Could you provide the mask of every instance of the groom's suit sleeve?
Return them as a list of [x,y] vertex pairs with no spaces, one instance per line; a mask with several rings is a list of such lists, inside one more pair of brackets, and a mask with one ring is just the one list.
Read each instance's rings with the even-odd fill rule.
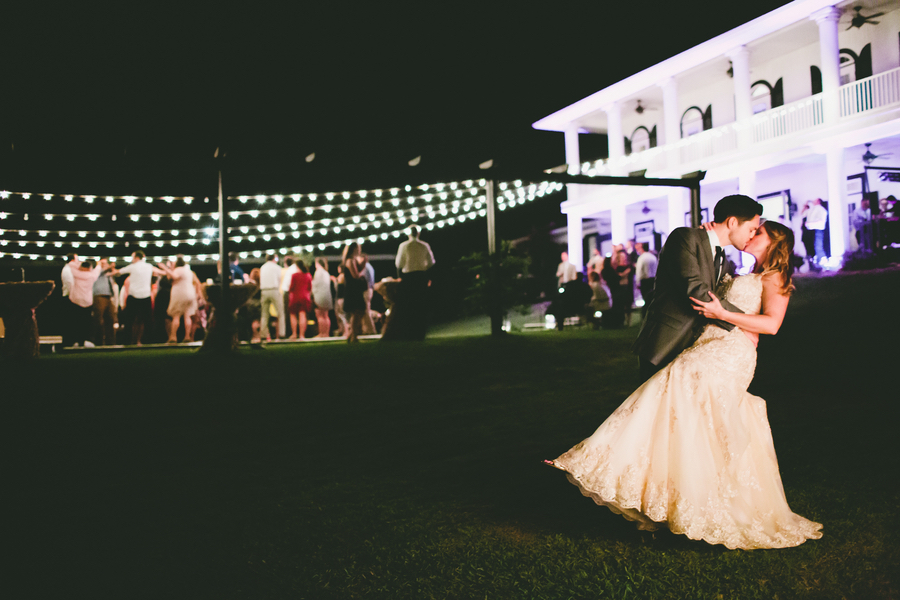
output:
[[[680,280],[685,283],[685,298],[694,298],[706,302],[710,300],[709,292],[712,291],[708,277],[704,275],[700,262],[699,252],[709,252],[709,247],[706,243],[698,244],[692,242],[685,233],[688,229],[675,229],[667,242],[676,242],[676,254]],[[741,313],[745,312],[723,298],[719,298],[722,306],[730,312]],[[714,320],[708,321],[730,332],[735,326],[724,321]]]

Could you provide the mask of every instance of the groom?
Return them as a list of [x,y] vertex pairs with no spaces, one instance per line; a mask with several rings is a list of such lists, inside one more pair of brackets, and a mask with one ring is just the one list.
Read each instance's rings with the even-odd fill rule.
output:
[[[731,245],[742,251],[758,228],[763,206],[750,197],[742,195],[731,195],[721,199],[715,206],[712,231],[682,227],[673,229],[660,253],[653,299],[632,351],[640,357],[640,374],[642,383],[663,368],[685,349],[692,344],[708,321],[692,308],[690,297],[709,302],[709,292],[713,291],[723,275],[733,271],[733,264],[724,257],[723,247]],[[724,299],[720,299],[723,306],[731,312],[744,312]],[[735,326],[721,321],[712,322],[729,331]]]

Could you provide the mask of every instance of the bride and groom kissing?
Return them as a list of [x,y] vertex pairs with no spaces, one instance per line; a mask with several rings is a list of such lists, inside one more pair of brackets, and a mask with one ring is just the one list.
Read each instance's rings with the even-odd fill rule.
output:
[[[698,229],[678,228],[671,232],[660,254],[653,301],[632,350],[640,357],[642,385],[590,436],[548,464],[562,470],[584,495],[637,523],[640,529],[653,530],[663,527],[696,540],[743,549],[792,547],[821,536],[821,525],[792,513],[785,497],[763,399],[746,392],[756,367],[756,348],[759,334],[774,335],[780,328],[792,290],[794,235],[788,227],[772,221],[759,222],[763,206],[748,196],[734,195],[720,199],[714,210],[714,222]],[[732,264],[725,258],[723,247],[730,245],[755,257],[754,272],[734,279]]]

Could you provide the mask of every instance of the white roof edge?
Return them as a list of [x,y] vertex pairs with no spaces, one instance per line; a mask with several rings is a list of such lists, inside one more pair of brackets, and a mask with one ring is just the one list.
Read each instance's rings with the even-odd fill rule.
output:
[[724,57],[729,51],[808,18],[818,10],[841,4],[843,0],[796,0],[700,44],[603,89],[532,124],[533,129],[552,131],[565,131],[570,123],[607,105],[624,98],[718,57]]

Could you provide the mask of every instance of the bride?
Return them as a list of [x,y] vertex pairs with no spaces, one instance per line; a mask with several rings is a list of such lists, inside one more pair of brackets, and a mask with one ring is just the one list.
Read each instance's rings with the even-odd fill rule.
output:
[[709,318],[727,321],[737,326],[730,331],[708,324],[697,341],[663,369],[643,384],[589,437],[548,464],[566,472],[569,480],[586,496],[637,523],[640,529],[654,530],[662,526],[690,538],[735,549],[785,548],[821,537],[821,525],[793,513],[787,503],[780,476],[764,400],[746,392],[755,372],[756,347],[744,332],[775,335],[782,323],[791,290],[793,233],[777,222],[765,221],[743,251],[756,257],[755,272],[735,279],[726,276],[717,292],[745,313],[728,312],[713,294],[709,302],[694,300],[695,310]]

